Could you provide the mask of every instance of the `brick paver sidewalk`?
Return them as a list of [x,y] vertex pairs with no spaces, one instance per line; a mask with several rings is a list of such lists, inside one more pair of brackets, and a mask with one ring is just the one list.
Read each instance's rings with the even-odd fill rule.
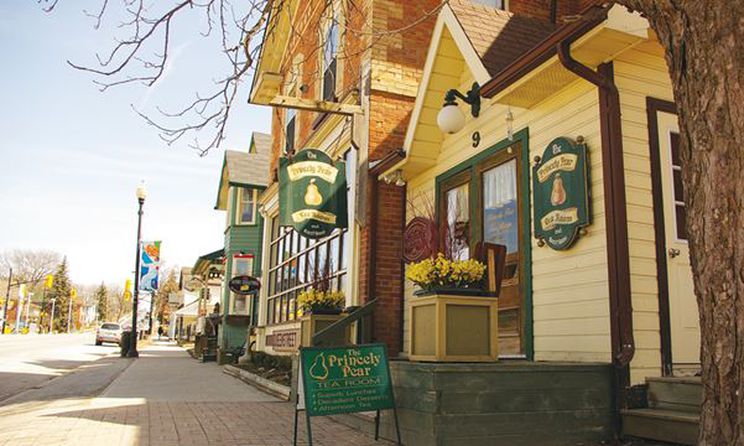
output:
[[[82,445],[119,446],[257,445],[275,446],[292,444],[293,405],[270,397],[222,373],[220,368],[213,364],[201,364],[187,357],[183,351],[174,347],[153,346],[149,348],[98,397],[72,398],[49,401],[28,401],[0,408],[0,446]],[[343,426],[327,418],[318,417],[312,420],[314,444],[319,446],[356,445],[382,445],[390,443],[375,441],[366,435]],[[306,444],[305,423],[301,421],[299,432],[300,444]]]

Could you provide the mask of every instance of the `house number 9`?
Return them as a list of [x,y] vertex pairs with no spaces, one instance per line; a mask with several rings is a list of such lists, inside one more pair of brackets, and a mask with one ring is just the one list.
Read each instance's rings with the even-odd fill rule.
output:
[[481,141],[481,136],[478,130],[472,134],[472,142],[473,140],[472,146],[473,148],[477,148],[479,145]]

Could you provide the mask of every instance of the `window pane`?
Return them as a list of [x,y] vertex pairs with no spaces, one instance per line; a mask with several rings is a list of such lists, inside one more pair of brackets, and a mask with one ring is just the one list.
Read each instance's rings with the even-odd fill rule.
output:
[[505,1],[503,0],[472,0],[474,4],[475,3],[476,3],[492,7],[498,9],[506,10],[505,9]]
[[337,57],[339,37],[337,21],[335,17],[328,30],[324,44],[323,65],[323,82],[322,99],[328,101],[333,101],[335,98],[336,76]]
[[684,197],[682,179],[682,172],[678,169],[674,169],[672,172],[673,176],[674,192],[674,200],[680,202],[684,202]]
[[679,148],[680,144],[680,134],[672,132],[670,134],[671,156],[673,165],[681,166],[680,152]]
[[446,192],[446,199],[447,227],[445,244],[448,251],[452,258],[461,259],[469,259],[469,203],[469,187],[467,183],[450,190]]
[[676,230],[677,234],[677,238],[683,240],[687,240],[686,225],[686,209],[684,205],[675,205]]
[[255,209],[254,190],[247,188],[241,188],[240,196],[239,211],[239,223],[253,223],[255,215]]
[[294,150],[296,135],[296,109],[287,109],[285,117],[285,153],[293,152]]
[[516,160],[511,160],[483,173],[483,238],[485,242],[504,245],[507,247],[507,253],[518,252],[518,221],[517,198],[516,165]]

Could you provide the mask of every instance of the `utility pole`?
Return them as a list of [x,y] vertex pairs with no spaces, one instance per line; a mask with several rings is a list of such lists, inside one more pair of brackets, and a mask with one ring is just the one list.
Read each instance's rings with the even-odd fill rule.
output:
[[1,334],[5,334],[6,323],[7,317],[7,311],[8,303],[10,296],[10,291],[12,280],[12,276],[13,272],[12,267],[9,270],[8,283],[7,287],[6,296],[3,307],[2,328]]

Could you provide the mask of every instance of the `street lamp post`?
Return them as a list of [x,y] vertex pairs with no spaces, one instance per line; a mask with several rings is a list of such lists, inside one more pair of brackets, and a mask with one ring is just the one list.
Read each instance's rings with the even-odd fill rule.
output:
[[136,248],[135,274],[134,281],[134,289],[132,303],[132,323],[130,341],[130,348],[126,357],[135,358],[139,356],[137,349],[137,319],[138,303],[139,287],[141,236],[141,227],[143,211],[143,207],[147,194],[147,190],[143,181],[136,189],[136,195],[139,203]]
[[10,297],[10,291],[12,280],[13,271],[12,268],[9,268],[8,284],[7,287],[6,296],[3,307],[2,326],[2,330],[0,334],[5,334],[6,323],[8,302]]
[[55,309],[56,301],[56,297],[52,297],[51,300],[52,303],[51,312],[49,324],[49,334],[53,334],[53,326]]

